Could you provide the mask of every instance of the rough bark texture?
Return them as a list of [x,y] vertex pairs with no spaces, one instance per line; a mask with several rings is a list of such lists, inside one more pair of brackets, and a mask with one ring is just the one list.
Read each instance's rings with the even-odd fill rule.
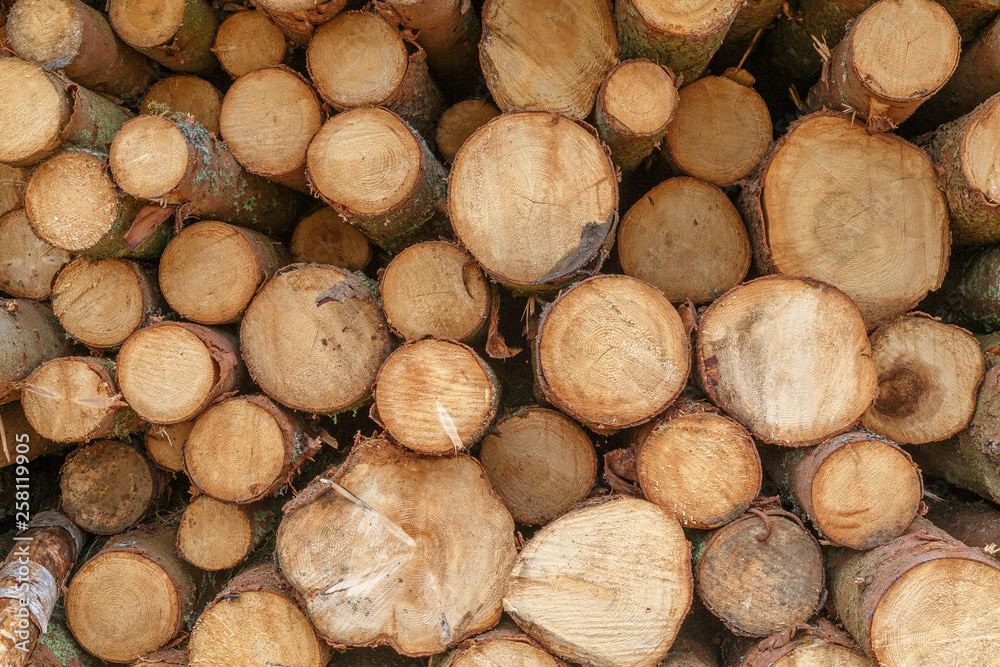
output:
[[71,348],[70,341],[49,306],[35,301],[24,299],[0,300],[0,343],[4,352],[0,366],[0,403],[17,399],[20,394],[15,384],[24,379],[41,363],[68,354]]
[[713,61],[728,66],[737,66],[759,31],[767,29],[781,13],[784,0],[748,0],[739,11],[726,34],[722,44]]
[[797,9],[790,18],[783,20],[768,35],[774,63],[789,72],[794,79],[807,85],[812,85],[821,74],[823,60],[815,46],[814,38],[831,50],[842,41],[847,32],[848,23],[877,0],[800,0]]
[[954,316],[961,322],[983,327],[990,331],[1000,330],[1000,247],[988,247],[979,251],[964,265],[956,268],[956,282],[948,287],[946,299],[953,305]]
[[[183,17],[175,33],[159,44],[149,44],[150,40],[143,35],[143,25],[130,25],[137,17],[126,16],[128,0],[108,0],[108,11],[111,22],[119,35],[139,52],[174,71],[192,73],[207,73],[217,68],[218,62],[211,49],[218,26],[218,20],[212,7],[206,0],[186,0]],[[149,13],[155,16],[155,10],[134,10],[137,15]]]
[[251,0],[252,4],[259,10],[263,12],[291,39],[299,44],[305,45],[309,43],[317,26],[330,20],[349,4],[348,0],[330,0],[326,2],[310,3],[293,3],[302,6],[296,7],[291,11],[286,11],[283,7],[284,3],[279,3],[272,0]]
[[994,556],[1000,546],[1000,511],[987,503],[973,503],[955,500],[940,500],[930,502],[926,518],[938,527],[970,547],[980,548]]
[[30,659],[29,667],[108,667],[105,662],[87,653],[76,641],[69,629],[66,620],[64,607],[61,601],[56,606],[48,624],[45,634],[40,638]]
[[850,637],[824,618],[819,618],[811,624],[802,624],[761,640],[733,637],[723,640],[724,667],[790,667],[794,665],[852,667],[871,667],[871,663],[860,651]]

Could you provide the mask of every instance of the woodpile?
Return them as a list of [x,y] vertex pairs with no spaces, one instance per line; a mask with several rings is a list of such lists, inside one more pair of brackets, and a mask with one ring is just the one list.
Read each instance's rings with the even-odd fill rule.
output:
[[0,667],[570,667],[845,667],[1000,666],[1000,117],[1000,0],[232,0],[0,0],[0,557]]

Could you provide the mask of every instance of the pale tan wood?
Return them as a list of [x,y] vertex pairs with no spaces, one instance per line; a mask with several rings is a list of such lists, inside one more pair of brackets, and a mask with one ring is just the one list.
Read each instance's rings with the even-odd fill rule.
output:
[[652,284],[661,290],[670,301],[703,303],[713,300],[742,281],[750,267],[752,257],[750,241],[739,213],[725,194],[716,185],[686,176],[667,180],[653,188],[629,209],[622,219],[618,232],[617,251],[624,273]]
[[222,66],[232,77],[237,78],[256,70],[280,64],[285,56],[287,41],[283,33],[262,11],[240,11],[230,16],[221,23],[215,38],[213,49]]
[[588,495],[596,482],[597,458],[594,446],[586,432],[570,418],[557,411],[536,406],[523,408],[501,419],[485,438],[480,449],[479,458],[492,486],[517,522],[527,524],[545,524]]
[[140,105],[140,112],[144,114],[166,115],[172,113],[187,114],[211,133],[218,135],[220,127],[219,122],[223,97],[222,93],[208,81],[192,75],[178,74],[163,78],[147,90]]
[[177,531],[177,552],[182,559],[205,571],[214,571],[236,567],[273,531],[277,524],[276,503],[271,499],[247,505],[239,505],[222,502],[206,495],[201,495],[192,499],[181,515]]
[[111,160],[114,178],[121,188],[135,197],[148,200],[162,199],[180,185],[187,172],[190,158],[187,139],[178,125],[164,117],[151,116],[138,118],[139,123],[132,123],[126,132],[119,132],[112,147]]
[[49,360],[71,354],[71,341],[48,305],[27,299],[0,299],[0,355],[0,403],[15,400],[20,396],[15,384],[25,378],[39,365]]
[[14,167],[0,162],[0,215],[24,207],[24,195],[29,169],[22,167]]
[[296,262],[327,264],[355,271],[363,269],[370,261],[373,255],[373,249],[367,238],[359,231],[347,223],[335,209],[329,206],[323,206],[303,217],[296,226],[288,247]]
[[500,110],[487,101],[476,99],[462,101],[448,108],[442,115],[438,123],[436,131],[436,143],[446,163],[452,162],[459,149],[474,131],[500,114]]
[[148,456],[153,463],[162,469],[174,472],[181,472],[184,468],[182,450],[185,443],[194,424],[193,420],[169,425],[151,425],[145,434],[145,444]]
[[3,104],[0,104],[0,158],[3,162],[16,163],[53,150],[60,144],[59,132],[64,123],[69,119],[72,109],[70,100],[61,86],[57,86],[40,66],[15,58],[1,58],[0,63],[0,81],[4,82]]
[[16,298],[48,299],[52,292],[55,277],[70,260],[70,252],[46,243],[35,234],[23,208],[19,208],[2,215],[0,219],[0,289]]
[[545,526],[523,547],[509,576],[503,607],[521,628],[550,652],[576,662],[606,667],[655,667],[663,661],[692,602],[690,546],[675,518],[657,505],[633,498],[615,498],[573,510]]
[[17,463],[18,457],[17,446],[11,447],[10,434],[21,435],[22,441],[27,434],[27,452],[21,453],[29,462],[40,456],[59,451],[66,447],[66,443],[56,443],[41,436],[31,425],[26,418],[21,402],[17,400],[14,400],[0,404],[0,426],[7,441],[7,449],[3,450],[0,442],[0,469]]
[[173,70],[182,72],[207,73],[217,68],[218,62],[210,50],[218,25],[218,20],[212,6],[205,0],[109,0],[106,6],[110,21],[116,33],[129,45],[152,59]]

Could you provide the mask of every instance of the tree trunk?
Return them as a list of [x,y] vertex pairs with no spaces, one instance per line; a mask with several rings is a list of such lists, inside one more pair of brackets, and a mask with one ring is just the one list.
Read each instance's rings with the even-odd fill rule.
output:
[[202,570],[211,571],[233,568],[242,563],[276,528],[278,519],[278,502],[272,498],[245,505],[238,505],[222,502],[206,495],[195,497],[182,513],[177,533],[177,553],[181,558]]
[[[19,453],[29,462],[41,456],[58,451],[68,446],[64,443],[57,443],[42,437],[32,426],[25,415],[20,400],[0,404],[0,448],[3,452],[0,456],[0,469],[16,464]],[[21,451],[16,447],[21,444]]]
[[116,32],[124,41],[143,54],[174,71],[190,73],[207,73],[216,70],[218,63],[211,49],[218,26],[218,21],[210,4],[205,0],[145,0],[141,2],[130,2],[126,0],[108,0],[107,4],[110,21]]
[[593,501],[563,515],[538,531],[522,549],[507,581],[504,609],[524,631],[553,654],[574,662],[604,667],[622,666],[649,667],[662,664],[692,601],[690,546],[675,518],[657,506],[638,499],[620,497]]
[[345,6],[349,4],[348,0],[329,0],[325,2],[313,0],[251,0],[254,7],[263,12],[291,39],[298,44],[307,45],[311,40],[317,27],[335,17]]
[[37,300],[46,300],[51,296],[53,284],[56,276],[66,263],[70,262],[70,253],[64,250],[50,245],[36,236],[22,207],[0,216],[0,289],[17,298],[29,298]]
[[740,9],[725,36],[722,44],[713,60],[714,64],[730,67],[738,66],[759,32],[769,28],[782,11],[783,0],[749,0]]
[[696,603],[689,614],[685,618],[679,633],[672,645],[665,661],[660,667],[720,667],[718,651],[713,641],[713,627],[709,615],[700,604]]
[[699,384],[713,402],[746,426],[756,437],[768,443],[797,446],[819,443],[852,427],[873,402],[877,392],[877,377],[861,312],[843,292],[819,281],[781,276],[759,278],[727,292],[701,315],[696,342],[696,367]]
[[634,439],[634,468],[632,477],[638,482],[645,498],[672,513],[685,528],[717,528],[743,515],[760,492],[762,476],[760,459],[752,437],[738,422],[720,414],[719,410],[705,402],[681,398],[662,415],[655,424],[646,425],[637,430]]
[[105,155],[83,150],[62,150],[38,165],[32,172],[28,180],[25,197],[25,210],[34,231],[41,239],[56,247],[95,259],[111,259],[121,257],[151,258],[160,254],[173,233],[173,226],[167,223],[174,210],[156,206],[147,206],[120,191],[108,173],[108,162]]
[[4,667],[26,667],[41,636],[46,633],[51,615],[67,578],[84,543],[85,537],[82,531],[59,512],[42,512],[35,515],[25,531],[15,537],[15,545],[0,568],[0,589],[4,590],[0,602],[0,664]]
[[492,491],[479,463],[465,454],[443,457],[423,457],[380,439],[359,439],[346,463],[319,476],[288,505],[277,534],[276,557],[282,574],[305,600],[308,615],[322,637],[335,647],[387,644],[406,655],[427,655],[439,652],[465,638],[493,627],[500,619],[505,580],[516,557],[513,520]]
[[529,525],[544,525],[587,497],[595,485],[598,462],[593,443],[587,433],[571,419],[558,411],[529,405],[503,417],[487,435],[480,450],[479,458],[493,488],[517,522]]
[[617,44],[611,6],[609,0],[552,0],[543,4],[527,0],[489,0],[483,7],[483,27],[479,50],[483,73],[492,96],[501,111],[524,110],[557,113],[576,119],[587,118],[594,106],[595,98],[603,80],[617,63]]
[[220,24],[212,50],[216,55],[225,71],[234,79],[256,70],[279,65],[284,59],[288,45],[284,33],[261,11],[238,11],[227,18]]
[[453,230],[459,241],[494,279],[516,290],[530,292],[549,291],[600,268],[613,242],[619,200],[615,167],[601,143],[585,127],[561,116],[540,112],[510,112],[498,117],[473,133],[456,156],[449,178],[448,203]]
[[992,157],[1000,145],[1000,93],[992,97],[970,113],[940,127],[933,133],[919,137],[916,141],[927,150],[939,171],[947,199],[953,243],[960,246],[1000,242],[1000,184],[994,176]]
[[458,151],[467,139],[479,128],[500,114],[499,109],[489,102],[478,99],[470,99],[458,103],[445,110],[438,123],[435,135],[437,147],[446,164],[452,163]]
[[82,343],[96,349],[114,349],[139,330],[158,320],[165,312],[162,298],[156,287],[155,279],[144,269],[132,261],[118,259],[94,260],[78,258],[65,267],[55,280],[52,300],[54,312],[67,332]]
[[263,395],[251,395],[230,398],[210,407],[197,420],[184,445],[183,453],[186,473],[199,491],[224,502],[247,504],[260,500],[277,491],[291,480],[303,463],[318,451],[320,442],[307,437],[301,422],[295,414],[280,407]]
[[695,579],[699,596],[705,606],[733,632],[742,636],[765,637],[787,630],[805,622],[819,611],[825,597],[823,561],[819,543],[795,516],[779,509],[754,509],[720,529],[694,536]]
[[88,89],[122,99],[137,99],[153,82],[153,69],[150,61],[127,45],[115,34],[104,15],[78,0],[27,0],[14,3],[7,21],[7,36],[15,53],[48,69],[61,70],[65,76]]
[[491,287],[473,258],[464,250],[452,243],[443,241],[429,241],[408,247],[390,262],[380,277],[379,292],[388,324],[397,335],[408,340],[431,336],[468,342],[485,332],[493,298]]
[[432,155],[424,142],[400,117],[385,109],[365,107],[343,112],[328,120],[316,135],[307,152],[307,177],[320,198],[332,206],[351,224],[358,228],[373,242],[393,254],[416,242],[431,239],[443,233],[446,222],[440,210],[445,193],[445,170]]
[[321,204],[319,208],[300,219],[294,230],[288,249],[296,262],[305,263],[328,264],[351,271],[359,271],[365,268],[371,260],[373,255],[372,247],[367,238],[359,231],[347,223],[341,215],[332,207]]
[[189,74],[176,74],[160,80],[146,91],[140,106],[140,113],[147,115],[159,115],[186,114],[215,136],[219,135],[220,129],[219,124],[223,94],[213,85],[204,79]]
[[724,667],[788,667],[799,666],[872,667],[872,663],[860,651],[851,639],[826,619],[820,618],[811,624],[798,626],[764,639],[731,637],[723,641]]
[[469,0],[384,0],[375,4],[375,8],[392,23],[415,33],[415,40],[427,52],[427,63],[431,73],[454,100],[464,98],[475,85],[480,73],[478,44],[481,32],[479,17]]
[[269,67],[256,70],[240,78],[231,86],[224,99],[220,119],[221,135],[232,154],[247,171],[304,192],[308,190],[305,172],[307,147],[321,126],[323,118],[319,99],[309,82],[301,75],[286,67]]
[[761,447],[761,456],[769,476],[812,523],[820,534],[832,544],[858,550],[875,548],[901,535],[920,512],[923,489],[920,473],[907,453],[888,440],[860,431],[852,431],[812,447],[800,448]]
[[862,126],[839,114],[817,113],[800,120],[775,145],[741,195],[740,206],[749,229],[758,271],[815,278],[841,289],[859,305],[869,329],[909,310],[943,282],[949,254],[948,205],[938,187],[938,175],[924,152],[894,135],[868,135]]
[[681,88],[675,117],[668,127],[662,147],[663,155],[676,173],[689,175],[723,186],[736,184],[748,176],[757,166],[771,144],[773,131],[770,113],[763,99],[752,87],[754,80],[743,69],[721,77],[706,76]]
[[217,220],[247,227],[270,236],[283,237],[296,218],[297,202],[294,192],[244,170],[223,143],[200,126],[177,117],[143,116],[128,122],[115,137],[110,150],[110,166],[116,181],[121,188],[138,198],[179,205],[183,215]]
[[997,16],[1000,4],[997,0],[944,0],[941,4],[953,19],[960,33],[963,42],[969,42],[982,33],[984,27]]
[[0,350],[4,350],[0,362],[0,403],[15,400],[20,396],[16,384],[25,378],[38,366],[46,361],[69,354],[71,347],[69,339],[48,305],[26,299],[0,300]]
[[117,360],[117,381],[125,400],[142,417],[155,424],[171,424],[191,420],[214,402],[246,385],[245,368],[240,355],[239,342],[234,335],[224,331],[184,322],[163,322],[146,327],[129,338],[122,347]]
[[874,360],[879,379],[879,395],[872,407],[862,418],[861,423],[864,427],[902,444],[921,444],[945,440],[967,426],[976,408],[976,394],[984,374],[984,363],[978,342],[968,331],[919,314],[902,316],[882,326],[872,334],[871,339]]
[[206,608],[195,625],[188,644],[189,667],[213,667],[217,665],[294,665],[298,667],[324,667],[330,659],[330,649],[318,636],[301,607],[301,599],[276,571],[273,563],[264,562],[247,568],[233,579]]
[[299,264],[284,268],[262,287],[248,308],[241,325],[242,351],[251,375],[263,391],[280,403],[293,409],[317,413],[335,413],[358,407],[370,398],[376,374],[389,352],[390,338],[383,314],[371,289],[356,275],[331,266]]
[[607,275],[594,277],[581,282],[564,292],[543,311],[534,346],[534,360],[539,383],[548,401],[595,430],[612,431],[644,423],[672,403],[684,387],[690,370],[690,343],[680,316],[659,290],[645,282],[627,276]]
[[619,0],[615,7],[622,54],[624,58],[646,57],[668,67],[685,81],[693,81],[703,73],[712,57],[721,45],[742,4],[737,0],[713,0],[694,9],[686,7],[669,8],[654,0]]
[[50,619],[45,634],[41,636],[31,656],[29,663],[30,667],[107,667],[107,663],[89,654],[77,643],[68,627],[62,602],[60,601],[56,606]]
[[965,546],[924,519],[918,518],[904,535],[883,546],[867,551],[834,550],[828,557],[831,603],[840,620],[869,657],[887,667],[900,667],[925,664],[959,664],[993,666],[1000,664],[997,638],[992,630],[998,621],[995,600],[1000,591],[1000,564],[979,550]]
[[988,332],[1000,329],[1000,247],[988,247],[977,251],[967,264],[955,268],[953,275],[956,279],[945,297],[949,302],[954,304],[954,314],[960,322],[985,328]]
[[661,143],[677,109],[678,93],[672,72],[645,58],[621,62],[610,71],[598,90],[594,112],[595,126],[602,141],[609,146],[613,162],[624,174],[633,171]]
[[617,252],[624,273],[650,283],[662,291],[671,302],[683,303],[689,300],[695,303],[708,303],[740,283],[747,275],[752,259],[750,242],[740,214],[723,191],[716,186],[696,178],[678,177],[663,181],[639,199],[623,217],[618,230]]
[[63,147],[72,147],[104,151],[114,135],[132,115],[129,111],[115,104],[104,97],[72,82],[60,74],[47,71],[35,64],[15,58],[0,58],[0,105],[6,110],[0,116],[0,160],[14,166],[31,166]]
[[152,652],[141,657],[133,663],[131,667],[189,667],[187,643],[186,641],[176,647]]
[[78,642],[90,653],[109,662],[131,662],[148,653],[161,648],[180,633],[188,616],[194,612],[200,575],[177,557],[174,546],[175,532],[159,527],[142,527],[109,539],[99,553],[77,570],[66,592],[66,613],[70,628]]
[[955,500],[930,502],[926,518],[933,524],[967,546],[982,549],[994,557],[1000,544],[1000,511],[987,503],[972,503]]
[[321,96],[338,111],[368,106],[381,106],[399,115],[427,141],[433,138],[436,124],[444,109],[442,94],[428,72],[425,52],[413,42],[403,37],[398,30],[375,11],[361,10],[342,13],[318,29],[307,50],[307,63],[310,76]]
[[260,233],[251,230],[214,221],[197,222],[183,229],[168,245],[160,259],[158,278],[165,300],[182,318],[201,324],[214,325],[230,323],[238,321],[261,285],[269,279],[280,268],[290,263],[290,258],[281,246]]
[[513,664],[519,667],[567,667],[565,663],[555,658],[544,650],[540,645],[507,621],[494,629],[464,641],[454,650],[430,657],[430,667],[505,667]]
[[101,440],[72,452],[62,468],[60,481],[61,505],[68,516],[83,529],[99,535],[114,535],[125,531],[151,512],[156,502],[166,489],[167,479],[136,448],[124,442],[109,440]]
[[151,462],[161,469],[171,472],[180,472],[184,470],[182,450],[193,426],[193,420],[169,425],[150,425],[145,435],[145,442],[146,452]]
[[895,128],[944,85],[957,67],[962,40],[951,18],[942,6],[931,0],[880,0],[864,11],[851,25],[843,41],[833,50],[821,80],[812,87],[806,101],[807,112],[827,108],[856,115],[867,120],[868,132],[884,132]]
[[84,442],[101,438],[125,438],[132,432],[138,429],[142,422],[136,413],[123,402],[114,379],[115,365],[113,360],[93,357],[65,357],[42,363],[23,383],[21,400],[27,419],[42,436],[56,442]]

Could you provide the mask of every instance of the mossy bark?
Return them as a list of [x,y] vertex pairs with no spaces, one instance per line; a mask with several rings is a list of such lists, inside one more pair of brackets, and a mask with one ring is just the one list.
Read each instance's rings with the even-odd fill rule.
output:
[[218,67],[218,61],[211,50],[218,27],[218,20],[212,6],[205,0],[187,0],[181,25],[169,43],[146,48],[135,48],[140,52],[173,71],[197,74],[209,73]]
[[41,363],[68,354],[71,348],[69,338],[48,305],[26,299],[0,300],[0,349],[3,353],[0,362],[0,404],[19,397],[15,384],[26,377]]

